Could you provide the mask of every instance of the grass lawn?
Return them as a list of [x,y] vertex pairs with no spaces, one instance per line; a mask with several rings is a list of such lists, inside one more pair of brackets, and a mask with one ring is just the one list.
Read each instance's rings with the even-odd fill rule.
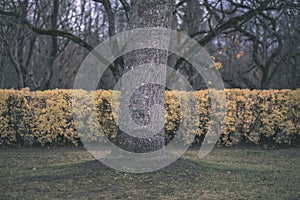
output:
[[142,174],[130,174],[117,171],[104,166],[92,157],[86,150],[79,148],[61,148],[51,149],[41,148],[7,149],[0,149],[0,199],[296,199],[300,199],[300,149],[263,150],[258,148],[240,147],[238,148],[216,148],[204,159],[200,160],[197,156],[198,151],[194,149],[189,150],[183,157],[164,169],[154,172]]

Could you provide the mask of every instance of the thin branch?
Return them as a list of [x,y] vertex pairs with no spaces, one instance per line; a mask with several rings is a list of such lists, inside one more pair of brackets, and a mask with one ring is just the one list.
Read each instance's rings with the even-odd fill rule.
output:
[[128,3],[127,4],[126,0],[119,0],[121,3],[125,12],[126,17],[129,22],[129,17],[130,7]]
[[[218,25],[218,27],[212,30],[204,37],[197,42],[202,46],[204,46],[207,44],[217,36],[223,32],[231,28],[235,28],[237,31],[240,27],[239,25],[242,21],[242,24],[246,23],[248,21],[252,18],[258,15],[262,12],[268,10],[277,10],[281,8],[279,7],[265,7],[261,6],[255,9],[252,9],[247,12],[243,14],[232,18],[222,24]],[[175,69],[177,69],[185,59],[181,58],[176,62]],[[186,53],[188,53],[193,51],[193,48],[191,48],[189,52]]]
[[35,33],[41,35],[56,36],[66,38],[70,40],[83,47],[89,51],[93,51],[93,47],[91,46],[86,42],[77,36],[74,35],[68,32],[63,31],[59,30],[51,30],[41,29],[34,26],[27,20],[23,18],[18,14],[13,12],[8,12],[0,10],[0,15],[8,16],[12,17],[16,17],[21,23],[25,25]]
[[175,5],[176,9],[182,6],[186,1],[187,0],[183,0],[179,2]]
[[183,0],[179,2],[175,5],[175,8],[173,12],[173,16],[174,15],[177,13],[177,9],[183,5],[186,1],[187,0]]
[[114,70],[115,68],[115,66],[100,54],[96,51],[93,51],[93,47],[79,37],[72,34],[68,32],[66,32],[59,30],[46,30],[35,27],[28,21],[24,18],[23,18],[16,13],[12,12],[8,12],[0,10],[0,15],[8,16],[12,17],[16,17],[19,21],[21,23],[25,25],[35,33],[39,35],[55,36],[60,37],[66,38],[83,47],[94,55],[99,61],[100,62],[105,65],[108,66],[110,65]]
[[111,37],[115,35],[115,15],[112,8],[111,4],[109,0],[93,0],[94,2],[101,3],[103,5],[107,15],[108,19],[109,27],[108,26],[109,30],[109,36]]
[[[112,8],[111,4],[109,0],[93,0],[93,1],[98,3],[102,3],[106,12],[108,18],[109,28],[109,36],[111,37],[115,35],[116,34],[115,27],[115,15]],[[122,57],[118,57],[114,63],[115,65],[111,67],[112,72],[115,77],[119,77],[121,75],[118,69],[118,67],[119,65],[122,69],[124,65],[124,61]],[[119,48],[118,43],[115,39],[112,44],[114,48],[111,50],[117,50],[119,53]],[[113,52],[113,54],[117,55],[116,52]]]

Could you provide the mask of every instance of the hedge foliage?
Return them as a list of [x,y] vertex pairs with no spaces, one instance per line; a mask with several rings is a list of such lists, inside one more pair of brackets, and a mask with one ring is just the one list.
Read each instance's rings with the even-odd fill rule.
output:
[[[84,126],[96,123],[100,124],[105,133],[110,140],[115,140],[116,136],[116,124],[114,119],[117,117],[118,104],[111,105],[112,99],[112,91],[102,90],[94,92],[93,105],[97,115],[97,120],[91,116],[77,114],[78,120],[82,119],[82,123],[77,123],[75,128],[72,111],[72,90],[55,90],[31,92],[27,89],[21,90],[0,90],[0,145],[22,145],[31,144],[56,146],[59,145],[72,145],[77,146],[81,144],[80,135]],[[223,129],[219,142],[220,145],[230,146],[240,143],[250,143],[271,146],[282,144],[289,145],[300,145],[300,90],[256,90],[252,91],[248,90],[226,89],[227,101],[227,112]],[[203,138],[209,131],[210,117],[210,98],[207,90],[203,90],[192,93],[196,98],[196,102],[191,101],[191,93],[187,92],[182,92],[166,91],[165,102],[165,125],[166,141],[172,139],[178,130],[182,115],[178,95],[184,102],[196,105],[197,109],[193,111],[193,116],[198,116],[194,119],[196,127],[183,127],[185,134],[195,134],[195,142],[202,142]],[[97,134],[98,130],[89,130],[94,133],[88,136],[91,141],[100,141],[102,137]],[[86,96],[89,92],[83,91],[79,91],[80,94],[79,98]],[[86,101],[78,101],[85,105]],[[98,126],[90,126],[91,129]]]

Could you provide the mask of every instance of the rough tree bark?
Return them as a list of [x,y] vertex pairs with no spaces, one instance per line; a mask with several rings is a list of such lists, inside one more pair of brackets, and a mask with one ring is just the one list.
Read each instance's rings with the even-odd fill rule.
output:
[[[167,28],[171,29],[175,0],[133,0],[131,3],[131,8],[129,14],[129,20],[130,28],[157,27]],[[130,99],[129,106],[120,98],[120,109],[124,106],[128,106],[130,111],[129,116],[134,122],[140,126],[145,126],[149,124],[151,120],[150,113],[150,108],[156,104],[164,106],[164,95],[165,87],[157,84],[151,84],[145,83],[145,85],[137,89]],[[154,151],[162,148],[165,144],[164,128],[154,136],[143,138],[133,136],[124,132],[118,128],[117,139],[118,146],[127,151],[143,153],[144,152]],[[146,64],[163,64],[167,66],[168,52],[162,50],[152,49],[144,49],[131,52],[124,56],[125,64],[125,72],[132,70],[141,65]],[[162,79],[166,78],[166,72],[164,68],[151,74],[153,76],[157,75],[160,76],[163,74]],[[135,87],[134,82],[131,87]],[[162,41],[166,43],[170,41]],[[148,73],[143,76],[149,75]],[[120,91],[123,92],[127,91]]]

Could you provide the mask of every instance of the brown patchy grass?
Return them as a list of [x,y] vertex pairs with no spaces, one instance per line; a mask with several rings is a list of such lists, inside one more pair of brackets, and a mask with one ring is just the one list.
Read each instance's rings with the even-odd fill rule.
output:
[[26,149],[0,149],[0,199],[300,199],[300,149],[263,150],[256,148],[215,148],[204,160],[197,157],[197,150],[193,149],[185,153],[183,157],[164,169],[154,172],[142,174],[130,174],[117,171],[103,165],[93,158],[86,150],[79,148],[59,148],[55,149],[36,148]]

